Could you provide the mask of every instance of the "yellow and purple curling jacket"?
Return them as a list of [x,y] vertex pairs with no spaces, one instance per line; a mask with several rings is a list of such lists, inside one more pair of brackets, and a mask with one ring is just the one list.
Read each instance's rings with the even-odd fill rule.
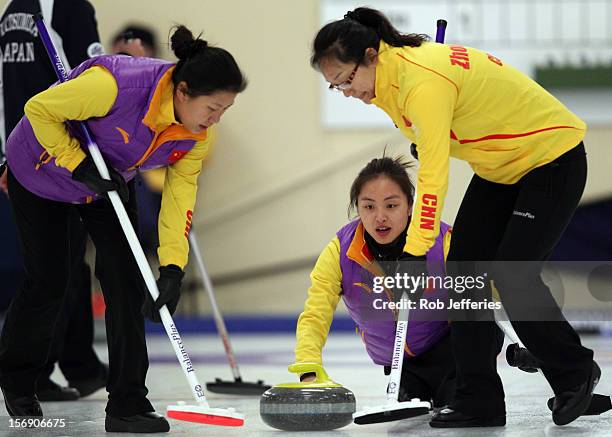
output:
[[144,170],[167,166],[159,223],[159,257],[161,265],[174,264],[182,268],[187,264],[188,238],[197,189],[197,179],[202,167],[202,161],[208,153],[213,137],[210,129],[197,134],[192,133],[177,122],[174,115],[173,98],[174,87],[170,77],[175,65],[166,61],[120,56],[100,56],[84,62],[70,73],[71,80],[53,87],[33,97],[25,106],[25,115],[13,131],[7,142],[7,158],[11,171],[23,186],[38,196],[56,201],[72,203],[89,203],[98,197],[83,184],[71,179],[71,172],[86,156],[78,137],[78,131],[69,125],[70,120],[86,120],[107,164],[119,172],[127,182],[135,176],[137,169]]
[[[296,335],[297,341],[295,352],[297,363],[322,363],[322,352],[338,301],[342,298],[351,317],[354,321],[365,345],[367,353],[376,364],[391,365],[396,326],[396,310],[374,308],[374,300],[380,299],[386,303],[394,298],[388,289],[381,293],[374,293],[373,277],[385,275],[384,270],[373,258],[366,241],[362,222],[358,219],[347,224],[337,232],[336,236],[321,253],[311,274],[312,283],[304,309],[298,320]],[[411,311],[405,347],[405,357],[410,358],[425,352],[450,332],[446,311],[434,311],[418,307]],[[445,255],[449,248],[451,231],[450,226],[442,222],[440,233],[426,255],[428,274],[432,276],[444,276]],[[448,297],[447,290],[425,290],[423,298],[446,302]]]

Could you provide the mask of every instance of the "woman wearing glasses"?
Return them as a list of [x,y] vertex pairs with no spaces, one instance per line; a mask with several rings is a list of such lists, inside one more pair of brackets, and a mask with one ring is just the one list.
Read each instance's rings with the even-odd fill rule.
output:
[[[473,261],[501,261],[492,264],[490,272],[515,329],[527,348],[544,363],[543,371],[555,394],[553,421],[559,425],[570,423],[586,411],[600,375],[591,350],[582,346],[579,337],[564,318],[546,286],[540,278],[541,264],[549,256],[572,216],[582,194],[586,178],[586,159],[582,140],[586,131],[586,124],[531,79],[492,55],[469,47],[429,43],[425,35],[401,34],[380,11],[359,7],[338,20],[325,25],[315,37],[311,63],[330,84],[330,88],[384,110],[407,138],[416,143],[420,162],[414,207],[403,252],[403,260],[421,259],[434,243],[440,229],[440,219],[447,190],[449,156],[468,161],[475,173],[468,187],[455,221],[447,268],[453,275],[478,276]],[[435,415],[430,424],[435,427],[503,426],[506,418],[503,386],[496,370],[496,327],[489,312],[455,314],[462,319],[451,324],[451,336],[457,375],[457,385],[451,405]],[[456,295],[456,299],[488,297]],[[511,263],[507,261],[532,261],[528,263]]]

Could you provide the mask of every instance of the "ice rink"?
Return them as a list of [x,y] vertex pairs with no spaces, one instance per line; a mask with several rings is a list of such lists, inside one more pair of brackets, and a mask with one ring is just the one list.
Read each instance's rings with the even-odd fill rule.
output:
[[[507,422],[506,428],[434,429],[429,427],[427,416],[390,423],[373,425],[350,425],[339,430],[322,433],[296,433],[302,436],[310,434],[344,436],[373,435],[454,436],[607,436],[612,435],[612,411],[599,416],[583,417],[567,426],[559,427],[554,425],[545,403],[551,392],[541,374],[528,374],[508,366],[500,355],[499,368],[506,390]],[[325,367],[331,377],[353,391],[357,400],[357,409],[383,404],[387,380],[380,367],[371,364],[357,335],[342,333],[331,335],[324,355]],[[294,340],[292,334],[260,335],[232,335],[232,340],[244,381],[255,381],[262,378],[269,385],[296,380],[286,369],[292,361]],[[2,408],[0,436],[19,436],[30,435],[53,436],[105,435],[104,426],[106,391],[101,391],[81,401],[43,404],[44,415],[51,418],[66,418],[65,428],[31,430],[11,429],[6,411]],[[149,335],[148,342],[151,366],[148,375],[149,398],[159,412],[165,411],[166,406],[180,400],[192,401],[189,389],[169,343],[163,335]],[[293,434],[269,428],[259,417],[259,397],[244,398],[210,393],[209,398],[211,406],[222,408],[233,407],[247,416],[242,428],[215,427],[171,420],[171,433],[183,436],[267,436]],[[214,335],[185,335],[184,339],[201,383],[208,382],[216,378],[231,379],[231,373],[219,338]],[[612,393],[612,338],[598,336],[584,337],[585,344],[595,350],[595,356],[602,369],[602,378],[596,392],[607,394]],[[96,343],[100,358],[107,359],[105,343]],[[57,382],[64,381],[58,371],[52,377]]]

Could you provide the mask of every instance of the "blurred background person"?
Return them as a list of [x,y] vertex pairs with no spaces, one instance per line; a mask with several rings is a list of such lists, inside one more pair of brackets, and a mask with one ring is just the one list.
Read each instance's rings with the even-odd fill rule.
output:
[[[32,19],[26,17],[41,11],[57,45],[59,54],[70,67],[75,66],[87,59],[105,53],[99,39],[94,7],[87,0],[58,0],[41,3],[37,0],[15,0],[9,2],[1,18],[3,31],[0,35],[0,45],[5,51],[2,61],[2,105],[0,128],[3,152],[6,139],[23,115],[23,107],[29,98],[46,89],[57,80],[52,66]],[[47,363],[37,383],[37,395],[40,401],[57,401],[74,400],[92,393],[106,385],[107,375],[107,366],[101,362],[93,348],[94,333],[91,294],[91,272],[84,260],[87,236],[80,219],[75,213],[70,221],[71,253],[71,271],[68,291],[59,321],[55,328],[54,340],[50,350]],[[7,197],[0,196],[0,226],[7,242],[0,254],[0,264],[7,266],[3,270],[10,270],[15,275],[3,275],[2,301],[7,303],[15,292],[24,275],[21,269],[22,262],[17,241],[17,230],[12,217]],[[50,379],[57,362],[70,387],[62,387]],[[7,195],[6,171],[0,178],[1,190]],[[10,56],[6,51],[7,46],[11,48]],[[3,281],[7,277],[15,279],[10,281]]]
[[[138,236],[144,251],[149,255],[149,260],[154,260],[156,251],[159,246],[157,220],[161,205],[161,195],[163,188],[166,171],[165,167],[146,171],[140,171],[136,178],[135,189],[138,200],[137,204],[139,220]],[[143,24],[130,23],[117,32],[111,40],[112,52],[116,54],[127,54],[133,56],[156,58],[159,53],[157,39],[153,29]]]
[[[154,58],[158,58],[158,43],[153,29],[145,25],[137,24],[128,24],[115,34],[115,35],[112,39],[112,52],[117,54],[122,53],[134,56],[141,56]],[[141,49],[137,51],[134,50],[134,45],[129,43],[134,39],[140,40]]]

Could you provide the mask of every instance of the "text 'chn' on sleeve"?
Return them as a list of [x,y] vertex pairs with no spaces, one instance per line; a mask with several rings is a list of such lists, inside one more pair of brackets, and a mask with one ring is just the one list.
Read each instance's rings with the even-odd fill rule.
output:
[[404,251],[417,256],[424,255],[433,244],[439,232],[441,217],[448,184],[449,170],[450,133],[454,110],[458,96],[456,86],[446,78],[432,73],[413,87],[405,94],[400,97],[403,98],[402,107],[407,119],[411,120],[416,139],[419,164],[413,212]]

